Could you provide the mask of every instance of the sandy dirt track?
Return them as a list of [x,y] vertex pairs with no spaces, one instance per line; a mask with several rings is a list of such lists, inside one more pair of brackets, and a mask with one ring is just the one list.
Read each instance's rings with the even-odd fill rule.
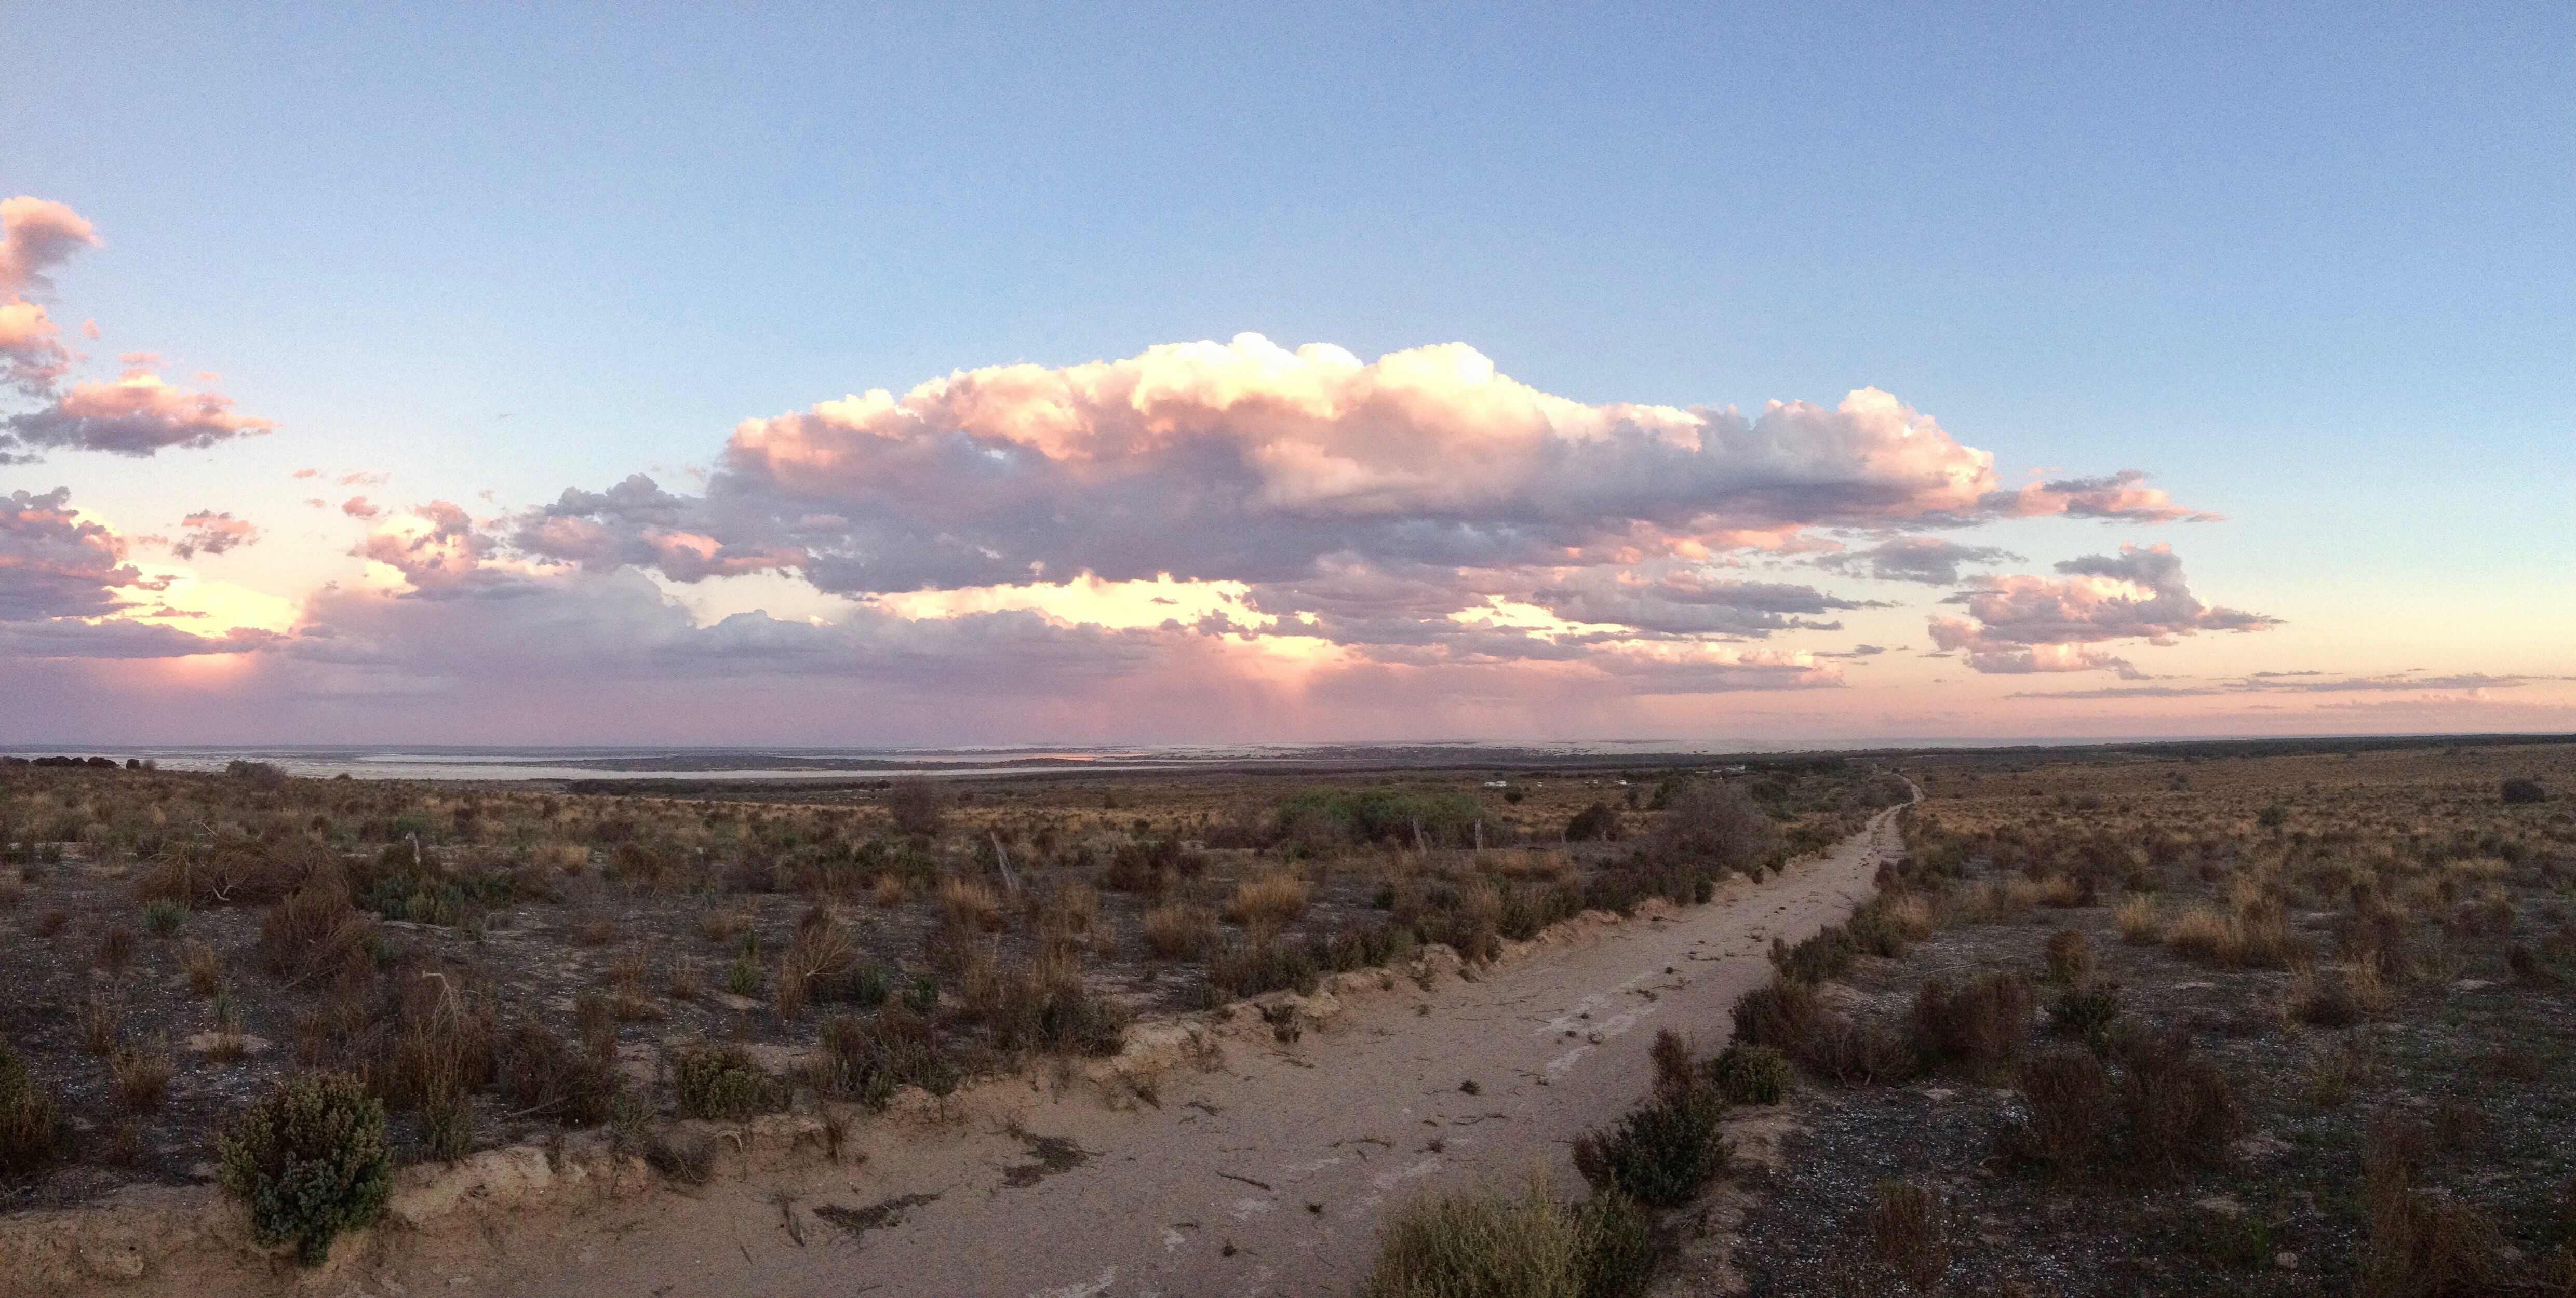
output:
[[1250,1033],[1227,1040],[1222,1066],[1172,1074],[1151,1106],[1113,1113],[1091,1092],[1027,1088],[1024,1102],[972,1113],[943,1134],[871,1131],[865,1162],[782,1168],[710,1184],[690,1202],[662,1194],[628,1205],[610,1202],[567,1224],[489,1222],[478,1245],[413,1254],[347,1287],[418,1294],[558,1294],[581,1298],[716,1295],[916,1295],[1083,1298],[1348,1294],[1365,1274],[1383,1211],[1422,1190],[1545,1172],[1573,1190],[1567,1142],[1632,1105],[1648,1089],[1653,1029],[1670,1028],[1713,1045],[1724,1036],[1733,999],[1770,975],[1765,954],[1774,935],[1794,941],[1842,917],[1869,892],[1876,863],[1901,849],[1890,811],[1830,853],[1676,915],[1601,926],[1427,995],[1402,979],[1286,1045]]

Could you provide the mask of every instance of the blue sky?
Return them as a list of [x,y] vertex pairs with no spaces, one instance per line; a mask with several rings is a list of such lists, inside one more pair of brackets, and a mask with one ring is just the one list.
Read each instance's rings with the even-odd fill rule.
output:
[[0,88],[0,190],[68,203],[106,240],[55,274],[54,318],[101,322],[100,354],[150,347],[283,427],[176,464],[67,453],[0,471],[0,489],[71,486],[75,503],[137,534],[204,506],[260,516],[268,550],[230,577],[284,596],[345,561],[348,538],[298,516],[291,468],[388,472],[381,503],[472,498],[525,507],[647,467],[709,466],[736,421],[987,364],[1069,365],[1245,331],[1379,354],[1464,340],[1522,383],[1581,402],[1743,405],[1883,388],[1997,458],[2003,475],[2144,468],[2180,502],[2233,520],[2110,539],[2059,519],[1996,523],[1994,535],[2038,564],[2135,540],[2171,540],[2205,599],[2276,614],[2345,646],[2376,635],[2443,660],[2297,664],[2349,671],[2568,671],[2576,620],[2539,605],[2576,558],[2565,519],[2576,433],[2576,14],[2558,5],[2206,8],[1406,6],[569,9],[15,6],[12,74]]

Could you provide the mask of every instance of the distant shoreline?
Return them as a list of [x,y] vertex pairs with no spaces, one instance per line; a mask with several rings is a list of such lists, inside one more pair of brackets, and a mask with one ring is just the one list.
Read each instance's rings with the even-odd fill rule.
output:
[[1425,743],[886,749],[882,748],[565,746],[0,745],[0,757],[27,759],[50,756],[148,759],[169,770],[219,770],[236,759],[271,762],[300,777],[633,786],[724,784],[822,786],[914,776],[953,778],[1090,775],[1265,773],[1349,774],[1376,771],[1488,769],[1497,771],[1663,769],[1824,759],[1931,759],[1950,754],[2068,753],[2145,754],[2210,758],[2431,747],[2576,744],[2576,733],[2464,733],[2070,740],[1955,740],[1814,747],[1692,747],[1662,739],[1554,744]]

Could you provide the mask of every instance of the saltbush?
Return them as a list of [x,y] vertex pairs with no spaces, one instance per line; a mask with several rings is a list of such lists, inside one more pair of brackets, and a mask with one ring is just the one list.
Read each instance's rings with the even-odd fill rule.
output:
[[1781,1103],[1785,1097],[1790,1077],[1789,1061],[1777,1049],[1762,1045],[1732,1044],[1704,1065],[1708,1081],[1729,1103],[1747,1105],[1771,1105]]
[[1727,1103],[1713,1088],[1702,1085],[1663,1091],[1627,1114],[1612,1129],[1587,1133],[1574,1141],[1573,1158],[1578,1170],[1597,1191],[1619,1191],[1651,1207],[1676,1207],[1691,1200],[1701,1188],[1725,1170],[1731,1150],[1720,1131]]
[[217,1141],[221,1186],[248,1201],[255,1239],[265,1247],[294,1243],[299,1259],[310,1266],[323,1260],[338,1233],[371,1225],[382,1215],[390,1196],[393,1168],[383,1107],[356,1078],[339,1072],[288,1078],[252,1104]]
[[683,1117],[740,1120],[768,1108],[772,1088],[768,1077],[739,1046],[705,1046],[682,1053],[672,1066],[678,1108]]

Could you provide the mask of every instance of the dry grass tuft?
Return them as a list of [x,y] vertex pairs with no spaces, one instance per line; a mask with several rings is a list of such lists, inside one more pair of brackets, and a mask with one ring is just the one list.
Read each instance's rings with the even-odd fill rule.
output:
[[1204,908],[1184,903],[1173,903],[1146,910],[1143,920],[1148,948],[1156,958],[1183,960],[1200,958],[1213,948],[1220,935],[1217,918]]
[[1880,908],[1880,914],[1897,933],[1908,941],[1921,941],[1929,938],[1934,929],[1937,917],[1932,903],[1919,894],[1905,893],[1888,898]]
[[1868,1222],[1875,1256],[1918,1293],[1932,1293],[1951,1264],[1947,1206],[1931,1191],[1904,1181],[1881,1182]]
[[186,982],[192,994],[201,997],[213,996],[221,988],[224,969],[221,957],[209,943],[198,939],[188,939],[182,945],[180,951],[181,962]]
[[100,934],[93,945],[93,962],[96,968],[112,976],[121,976],[130,970],[140,947],[140,937],[131,929],[119,925]]
[[981,881],[952,877],[942,881],[938,890],[938,898],[943,912],[951,921],[966,927],[992,932],[1003,931],[1009,924],[999,895],[991,886]]
[[2134,945],[2155,945],[2165,940],[2165,933],[2154,898],[2144,894],[2137,894],[2132,896],[2116,910],[2115,919],[2124,942]]
[[317,876],[314,882],[290,894],[270,908],[262,923],[257,948],[263,968],[294,986],[310,985],[329,977],[346,986],[363,986],[374,981],[374,966],[364,946],[372,924],[353,906],[345,884],[335,876]]
[[159,1110],[165,1101],[173,1069],[166,1036],[156,1035],[149,1042],[117,1049],[110,1057],[109,1064],[113,1080],[112,1090],[117,1103],[127,1111],[139,1113]]
[[1287,872],[1271,871],[1240,881],[1226,907],[1224,916],[1227,921],[1247,926],[1284,923],[1301,917],[1310,906],[1311,888],[1305,879]]
[[96,992],[78,998],[74,1003],[74,1017],[82,1047],[91,1054],[106,1055],[115,1049],[121,1036],[125,1005],[122,997]]
[[1910,1016],[1915,1049],[1928,1061],[1955,1063],[1973,1074],[1989,1074],[2017,1058],[2027,1040],[2037,1002],[2029,985],[2014,973],[1994,973],[1954,989],[1946,977],[1936,976],[1920,985]]

